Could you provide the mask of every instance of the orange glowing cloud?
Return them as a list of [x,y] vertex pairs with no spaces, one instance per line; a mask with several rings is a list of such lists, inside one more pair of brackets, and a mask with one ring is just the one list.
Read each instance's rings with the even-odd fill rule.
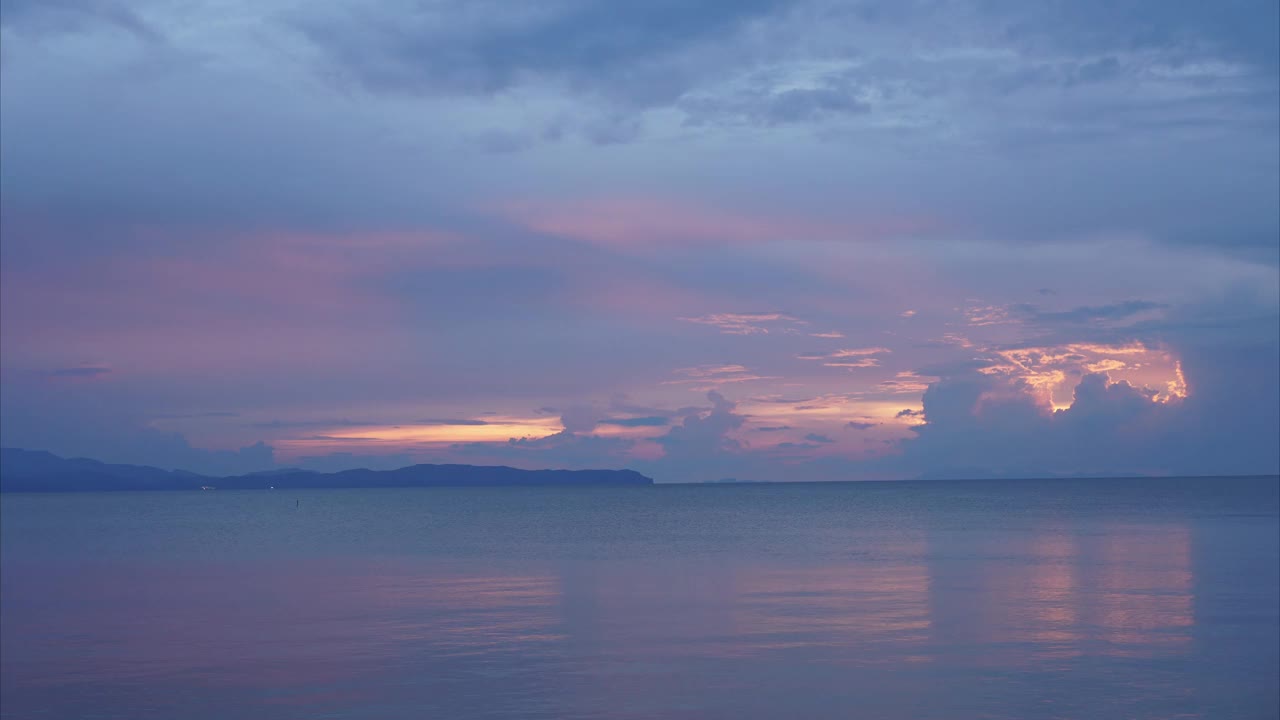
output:
[[1056,410],[1070,408],[1070,401],[1060,402],[1058,398],[1070,398],[1080,375],[1086,372],[1105,373],[1115,382],[1125,381],[1136,387],[1154,388],[1151,399],[1157,402],[1167,402],[1186,397],[1187,389],[1178,360],[1168,351],[1150,347],[1138,342],[1111,345],[1100,343],[1076,343],[1059,346],[1032,347],[994,351],[999,360],[979,371],[988,374],[1005,375],[1022,380]]
[[505,442],[512,439],[526,438],[533,439],[545,437],[563,431],[563,425],[558,417],[518,417],[486,416],[484,420],[453,424],[447,423],[412,424],[339,427],[322,430],[316,434],[300,438],[286,438],[275,441],[278,446],[290,454],[305,449],[332,451],[353,448],[367,448],[372,445],[388,449],[470,442]]

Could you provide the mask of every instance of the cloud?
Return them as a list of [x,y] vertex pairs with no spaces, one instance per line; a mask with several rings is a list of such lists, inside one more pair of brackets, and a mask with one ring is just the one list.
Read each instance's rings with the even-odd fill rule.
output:
[[[977,372],[960,373],[933,383],[923,397],[923,424],[912,427],[917,436],[901,443],[902,455],[895,462],[921,475],[943,477],[1028,477],[1048,475],[1201,474],[1218,472],[1273,473],[1280,469],[1280,461],[1274,455],[1273,431],[1280,429],[1274,404],[1247,404],[1241,392],[1246,386],[1269,398],[1280,397],[1273,362],[1279,359],[1274,344],[1262,346],[1257,362],[1231,369],[1191,361],[1186,382],[1193,390],[1189,397],[1160,402],[1161,390],[1113,380],[1104,373],[1085,373],[1074,387],[1070,405],[1056,410],[1025,379]],[[1235,374],[1234,393],[1210,392],[1202,398],[1195,389],[1199,383],[1211,387],[1223,381],[1224,373]],[[914,418],[922,414],[905,409],[900,415]],[[1233,402],[1229,410],[1222,402]]]
[[816,443],[821,443],[823,444],[836,442],[832,438],[818,433],[809,433],[804,436],[805,440]]
[[671,423],[668,418],[663,416],[649,416],[647,417],[621,418],[611,418],[599,420],[599,424],[612,425],[631,428],[638,427],[661,427],[666,426]]
[[96,26],[103,26],[121,29],[141,40],[152,43],[164,41],[160,33],[131,8],[130,4],[111,0],[6,0],[0,13],[0,27],[7,27],[34,34],[62,34],[84,32]]
[[1133,321],[1139,316],[1156,311],[1168,309],[1169,304],[1149,301],[1134,300],[1106,305],[1077,307],[1071,310],[1054,312],[1042,310],[1038,306],[1029,304],[1020,304],[1013,306],[1011,310],[1029,321],[1042,325],[1065,324],[1122,324]]
[[83,366],[61,368],[50,371],[49,376],[57,378],[74,378],[89,379],[101,377],[112,373],[112,368],[104,366],[85,365]]
[[855,368],[870,368],[880,366],[881,360],[880,356],[891,353],[890,349],[882,347],[869,347],[865,348],[841,349],[828,353],[806,353],[795,356],[799,359],[806,360],[821,360],[824,367]]
[[[482,440],[522,464],[646,462],[663,476],[835,478],[881,472],[848,447],[890,452],[910,432],[894,477],[990,464],[993,473],[1069,466],[1067,430],[1089,438],[1099,466],[1250,470],[1274,455],[1258,438],[1273,427],[1276,326],[1280,176],[1276,168],[1280,83],[1274,2],[1158,3],[885,2],[653,3],[403,1],[225,5],[7,0],[1,8],[0,407],[4,442],[122,460],[208,463],[207,448],[232,453],[261,440],[287,458],[334,449],[289,445],[312,418],[449,416],[410,428],[345,425],[353,438],[395,435],[380,452],[481,459],[479,446],[450,452],[453,440]],[[654,439],[715,408],[688,408],[688,391],[734,393],[735,385],[751,388],[727,414],[750,419],[678,465]],[[1006,415],[1056,439],[1014,459],[968,457],[946,443],[968,423],[1011,443]],[[834,437],[837,443],[770,457],[757,424]],[[945,410],[963,387],[977,387],[981,422]],[[1084,430],[1123,416],[1134,450]],[[926,436],[907,430],[925,417],[891,417],[933,392]],[[547,419],[538,432],[509,429],[495,417]],[[894,352],[834,357],[830,349],[884,347]],[[883,423],[856,435],[840,429],[852,418]],[[508,436],[558,434],[558,439],[507,446]],[[1107,373],[1106,389],[1083,383],[1089,373]],[[1135,402],[1152,389],[1163,408]],[[347,438],[341,426],[309,432]]]
[[862,358],[857,360],[834,362],[827,362],[822,365],[826,367],[855,368],[865,368],[878,367],[880,364],[880,360],[876,358]]
[[856,430],[866,430],[879,425],[879,423],[866,422],[852,421],[848,421],[845,425],[846,428]]
[[751,86],[722,94],[691,95],[681,100],[679,106],[687,115],[686,122],[692,125],[721,124],[773,127],[794,124],[811,123],[870,113],[874,107],[868,99],[874,94],[869,87],[860,87],[856,80],[846,75],[831,74],[818,78],[813,88],[779,87],[775,78],[762,73]]
[[766,376],[753,373],[745,366],[732,364],[730,365],[708,365],[690,368],[681,368],[674,371],[676,375],[684,376],[680,379],[663,381],[667,385],[690,385],[691,389],[703,391],[727,384],[777,379],[777,376]]
[[262,421],[251,423],[251,427],[262,429],[324,428],[333,428],[367,426],[373,426],[383,424],[374,421],[352,420],[344,418],[334,418],[332,419],[306,420],[278,420]]
[[740,335],[768,334],[779,325],[784,327],[807,323],[785,313],[777,312],[767,313],[720,313],[696,317],[684,317],[678,318],[685,322],[715,326],[723,334]]
[[710,5],[694,9],[676,1],[604,8],[595,3],[571,0],[520,9],[497,2],[465,6],[447,3],[430,6],[395,2],[356,10],[301,13],[292,21],[328,59],[330,67],[376,92],[496,94],[530,84],[554,81],[635,108],[673,100],[688,87],[694,67],[681,61],[701,43],[730,34],[752,18],[770,10],[775,3],[758,1]]
[[700,461],[722,452],[739,450],[742,444],[728,436],[729,432],[740,428],[746,420],[745,416],[734,413],[736,404],[728,400],[721,394],[713,390],[708,392],[706,398],[712,402],[711,410],[705,412],[697,411],[686,413],[678,425],[673,425],[668,433],[656,441],[665,449],[668,461],[676,462],[682,459]]

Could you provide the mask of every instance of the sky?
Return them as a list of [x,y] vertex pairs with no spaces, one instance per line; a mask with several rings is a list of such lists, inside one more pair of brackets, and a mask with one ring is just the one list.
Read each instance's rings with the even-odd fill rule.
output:
[[432,462],[640,470],[661,482],[1280,472],[1280,8],[1274,0],[1201,2],[945,0],[638,2],[436,0],[415,2],[5,0],[0,13],[0,427],[2,445],[224,475],[286,466],[325,470]]

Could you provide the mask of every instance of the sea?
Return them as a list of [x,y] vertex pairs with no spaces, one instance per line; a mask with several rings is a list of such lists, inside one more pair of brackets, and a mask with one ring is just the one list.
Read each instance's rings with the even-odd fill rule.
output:
[[1273,478],[1118,479],[672,485],[622,488],[465,488],[0,495],[0,715],[7,719],[322,719],[445,718],[756,719],[1257,719],[1280,718],[1280,480]]

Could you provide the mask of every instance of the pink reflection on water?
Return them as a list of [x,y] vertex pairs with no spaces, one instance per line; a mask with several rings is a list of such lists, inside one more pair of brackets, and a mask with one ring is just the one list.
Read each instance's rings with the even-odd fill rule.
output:
[[801,568],[753,568],[738,577],[738,595],[733,613],[735,630],[739,639],[732,651],[744,655],[773,650],[811,647],[844,648],[861,662],[915,662],[929,659],[923,652],[931,622],[929,611],[929,572],[923,561],[924,541],[905,543],[889,551],[896,558],[922,558],[918,560],[886,562],[861,561],[834,566]]
[[1119,656],[1140,656],[1175,651],[1186,647],[1191,641],[1190,629],[1194,623],[1193,610],[1190,532],[1184,527],[1145,528],[1142,533],[1120,531],[1108,534],[1101,550],[1102,567],[1091,615],[1092,622],[1101,628],[1100,636],[1108,645],[1106,653]]
[[[89,682],[121,684],[179,682],[213,688],[261,689],[288,693],[272,702],[322,702],[337,690],[313,691],[314,686],[338,684],[376,675],[415,646],[430,643],[434,657],[480,655],[498,648],[531,652],[562,637],[552,629],[558,621],[559,587],[553,576],[465,574],[458,570],[397,561],[358,564],[327,561],[228,567],[95,566],[74,575],[46,575],[25,571],[21,597],[7,590],[4,638],[6,684],[22,687],[57,686]],[[42,604],[41,597],[60,598],[58,603]]]
[[1100,534],[1062,526],[1036,531],[1021,545],[1003,542],[999,548],[983,548],[980,554],[991,559],[972,569],[971,579],[951,581],[958,587],[935,587],[935,612],[952,614],[951,634],[936,637],[937,643],[964,642],[983,645],[984,662],[1025,664],[1084,657],[1166,657],[1188,651],[1192,638],[1194,594],[1190,532],[1184,525],[1113,527]]
[[57,569],[5,567],[22,585],[6,584],[3,638],[6,689],[31,707],[72,687],[107,687],[145,694],[163,687],[173,708],[196,688],[299,712],[336,704],[360,705],[397,693],[416,699],[467,687],[459,698],[485,697],[476,687],[508,693],[503,701],[580,704],[584,713],[620,698],[660,698],[665,691],[698,695],[680,684],[675,668],[714,668],[722,692],[736,692],[735,668],[760,673],[805,666],[841,668],[835,674],[953,672],[960,668],[1057,669],[1077,659],[1170,658],[1189,652],[1194,615],[1190,532],[1182,525],[1082,529],[1063,525],[982,541],[947,555],[954,538],[919,537],[880,542],[866,552],[817,566],[764,558],[664,558],[660,560],[586,561],[500,568],[412,558],[263,560],[259,563],[173,565],[107,564]]

